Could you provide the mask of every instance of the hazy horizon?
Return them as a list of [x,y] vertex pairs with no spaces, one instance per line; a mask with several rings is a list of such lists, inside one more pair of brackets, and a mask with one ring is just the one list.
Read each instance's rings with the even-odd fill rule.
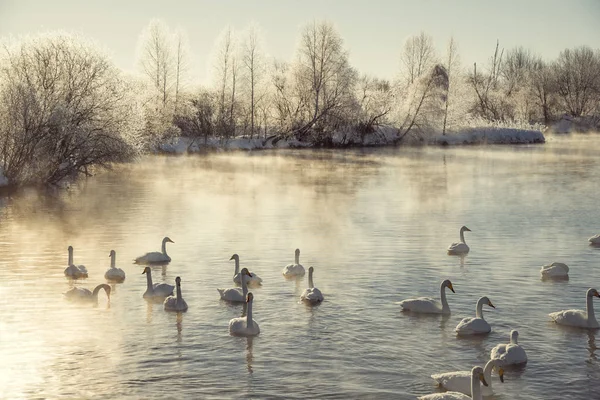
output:
[[267,53],[280,60],[292,60],[301,26],[313,20],[329,20],[337,27],[350,54],[350,62],[360,72],[387,79],[394,78],[400,67],[399,57],[404,41],[409,37],[423,31],[432,36],[438,53],[442,55],[449,39],[453,36],[459,45],[459,52],[463,65],[487,62],[493,51],[497,38],[505,49],[522,46],[547,59],[554,59],[562,49],[585,45],[597,49],[600,36],[600,1],[584,0],[568,3],[568,12],[565,12],[565,2],[556,0],[506,1],[501,4],[469,0],[459,4],[437,1],[392,1],[350,2],[330,1],[323,4],[313,0],[280,3],[273,0],[240,2],[231,0],[219,2],[198,2],[184,1],[165,3],[98,1],[84,2],[61,0],[50,3],[31,1],[0,0],[0,36],[33,34],[57,30],[64,30],[86,36],[108,50],[117,65],[130,72],[136,69],[136,48],[139,35],[152,18],[158,18],[173,28],[182,29],[188,36],[194,61],[194,76],[201,83],[207,83],[210,55],[220,33],[229,25],[239,32],[255,21],[262,29]]

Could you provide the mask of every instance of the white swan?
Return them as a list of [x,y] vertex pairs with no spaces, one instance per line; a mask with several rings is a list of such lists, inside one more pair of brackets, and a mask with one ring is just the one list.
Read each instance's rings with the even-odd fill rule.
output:
[[185,301],[182,296],[181,289],[181,278],[177,276],[175,280],[176,284],[176,296],[171,296],[165,299],[164,304],[164,310],[168,311],[172,311],[181,312],[187,311],[188,307]]
[[554,262],[550,264],[542,266],[540,271],[542,279],[564,278],[568,278],[569,267],[566,264],[558,262]]
[[589,243],[593,245],[600,245],[600,234],[593,236],[588,239]]
[[419,400],[482,400],[482,395],[480,386],[480,382],[485,386],[489,386],[484,376],[484,370],[480,367],[473,367],[470,373],[470,381],[472,397],[462,393],[453,391],[449,392],[432,394],[424,396],[418,397]]
[[222,300],[233,302],[242,303],[247,302],[247,296],[248,292],[247,285],[247,281],[250,276],[249,272],[247,268],[243,268],[241,271],[241,274],[244,279],[242,279],[242,288],[229,288],[227,289],[217,288],[218,291]]
[[467,231],[471,232],[471,230],[465,226],[462,226],[460,230],[460,242],[456,243],[453,243],[447,248],[448,254],[455,255],[461,255],[466,254],[468,253],[470,249],[468,245],[466,243],[464,237],[464,232]]
[[111,287],[106,284],[99,284],[92,292],[88,289],[75,287],[68,291],[64,294],[66,298],[72,301],[91,302],[98,303],[98,294],[101,289],[104,289],[109,301],[110,299]]
[[484,296],[479,299],[476,306],[476,318],[465,318],[456,326],[455,330],[458,335],[467,335],[482,334],[491,332],[491,327],[483,317],[483,305],[486,304],[494,309],[495,307],[488,298]]
[[[240,262],[239,261],[239,254],[233,254],[229,260],[235,260],[235,268],[233,280],[235,284],[241,285],[241,275],[239,271]],[[262,284],[262,280],[259,276],[252,272],[249,272],[251,278],[246,278],[247,284],[250,286],[256,286]]]
[[451,314],[450,309],[446,297],[445,289],[448,288],[455,294],[452,284],[450,280],[445,280],[441,283],[440,292],[441,302],[436,299],[425,297],[404,300],[399,303],[403,310],[418,313],[445,314]]
[[105,273],[105,279],[111,281],[120,283],[125,280],[125,272],[121,269],[116,267],[116,252],[112,249],[109,256],[111,259],[111,264],[109,269]]
[[[432,375],[430,376],[436,381],[439,386],[451,391],[459,392],[467,395],[471,395],[471,371],[456,371]],[[489,396],[493,394],[492,387],[492,370],[497,369],[500,380],[503,384],[504,380],[504,371],[501,367],[502,364],[496,360],[491,359],[487,362],[483,370],[484,377],[489,386],[483,386],[482,393],[483,396]]]
[[73,264],[73,247],[69,245],[68,250],[68,267],[64,271],[65,276],[73,279],[86,278],[88,277],[88,272],[84,265],[79,265],[77,266]]
[[260,329],[258,324],[253,318],[252,312],[252,308],[253,294],[248,292],[246,301],[247,303],[247,311],[245,317],[240,317],[231,319],[229,323],[229,328],[230,334],[240,336],[254,336],[260,334]]
[[600,295],[596,289],[589,288],[586,293],[586,311],[580,310],[565,310],[548,314],[556,324],[592,329],[598,328],[600,327],[595,317],[593,306],[593,297],[600,297]]
[[300,250],[296,248],[295,253],[295,263],[286,265],[283,270],[283,274],[285,278],[301,277],[305,275],[305,270],[303,266],[299,262]]
[[139,264],[167,263],[171,261],[171,259],[168,255],[166,251],[166,242],[175,243],[168,237],[163,237],[162,243],[161,252],[150,252],[138,257],[134,261],[134,263]]
[[143,298],[147,299],[156,300],[162,300],[166,297],[173,295],[174,286],[165,283],[157,284],[153,284],[152,280],[151,271],[150,267],[145,267],[142,274],[146,274],[147,278],[147,289],[143,295]]
[[489,358],[499,360],[504,365],[515,365],[522,364],[527,362],[527,356],[525,350],[518,343],[518,336],[519,334],[517,330],[511,330],[510,335],[510,342],[507,344],[499,344],[492,349]]
[[316,304],[321,303],[324,299],[323,295],[319,289],[314,287],[313,280],[313,275],[314,269],[312,266],[309,268],[308,283],[309,287],[301,294],[300,298],[301,300],[312,304]]

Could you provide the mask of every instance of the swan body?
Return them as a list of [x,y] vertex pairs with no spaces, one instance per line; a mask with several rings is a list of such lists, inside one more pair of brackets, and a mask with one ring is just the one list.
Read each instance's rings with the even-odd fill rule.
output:
[[188,307],[185,301],[182,296],[181,289],[181,278],[177,276],[175,280],[176,284],[176,297],[171,296],[165,299],[164,304],[164,310],[169,311],[183,312],[187,311]]
[[121,269],[116,267],[116,252],[113,250],[111,250],[110,255],[111,261],[111,265],[109,269],[105,273],[105,279],[111,281],[120,283],[125,280],[125,272]]
[[110,300],[111,287],[106,284],[100,284],[95,288],[93,292],[85,288],[79,288],[75,287],[71,289],[65,293],[65,297],[69,300],[73,301],[86,302],[91,302],[98,303],[98,294],[101,289],[104,289],[106,293],[109,300]]
[[311,304],[317,304],[323,302],[324,298],[321,292],[318,288],[314,287],[313,280],[313,276],[314,268],[311,266],[309,269],[309,275],[308,279],[309,287],[302,293],[300,297],[301,301],[307,302]]
[[566,264],[558,262],[554,262],[548,265],[542,266],[540,271],[542,279],[549,278],[549,279],[554,278],[568,278],[569,267]]
[[[459,392],[471,396],[471,371],[456,371],[432,375],[430,376],[436,381],[439,386],[451,391]],[[482,396],[489,396],[493,394],[492,387],[492,379],[491,375],[494,368],[498,369],[498,374],[501,382],[504,382],[504,372],[499,361],[491,359],[487,362],[483,370],[484,376],[488,386],[484,386],[482,389]]]
[[455,330],[458,335],[468,335],[483,334],[491,332],[491,327],[483,317],[483,305],[486,304],[494,309],[495,307],[488,298],[484,296],[479,299],[476,306],[476,318],[465,318],[456,326]]
[[492,349],[490,355],[491,359],[499,360],[504,365],[515,365],[522,364],[527,362],[527,356],[525,350],[518,343],[518,330],[511,330],[510,335],[510,342],[507,344],[499,344]]
[[465,230],[470,232],[471,230],[465,226],[462,226],[460,230],[460,242],[456,243],[453,243],[447,248],[448,254],[455,255],[462,255],[467,254],[470,250],[469,246],[466,243],[464,238],[464,234]]
[[219,292],[221,299],[226,301],[239,303],[243,303],[247,302],[247,296],[248,292],[247,285],[247,281],[250,276],[250,274],[247,268],[243,268],[241,271],[242,277],[245,277],[242,280],[242,288],[229,288],[225,289],[219,288],[216,290]]
[[424,396],[418,397],[419,400],[482,400],[482,393],[480,385],[480,381],[484,386],[488,386],[482,367],[473,367],[469,374],[470,382],[470,392],[473,394],[470,396],[460,392],[455,391],[451,391],[443,393],[436,393]]
[[289,278],[297,277],[301,277],[305,275],[305,270],[303,266],[299,262],[300,250],[296,248],[295,253],[295,261],[293,264],[289,264],[284,267],[283,272],[284,277]]
[[163,283],[159,284],[153,284],[152,279],[150,266],[145,268],[142,274],[146,274],[147,278],[147,289],[143,295],[143,298],[153,300],[159,300],[173,295],[174,286]]
[[549,314],[553,321],[557,324],[590,329],[595,329],[600,327],[595,317],[593,306],[593,297],[600,297],[600,295],[596,289],[589,288],[586,293],[586,310],[565,310]]
[[73,265],[73,247],[69,245],[68,250],[68,267],[64,271],[65,276],[74,279],[87,278],[88,274],[87,270],[84,265]]
[[449,280],[445,280],[441,283],[440,292],[441,301],[427,297],[423,297],[404,300],[399,303],[403,310],[404,311],[409,311],[417,313],[442,314],[450,314],[450,309],[446,297],[445,289],[448,288],[455,294],[452,284]]
[[167,263],[171,261],[171,259],[168,255],[166,251],[166,242],[175,243],[168,237],[164,237],[162,241],[162,245],[161,252],[150,252],[138,257],[134,261],[134,263],[139,264],[148,264],[163,263]]
[[230,320],[229,324],[229,328],[230,334],[240,336],[254,336],[260,334],[260,329],[258,323],[253,319],[252,314],[252,308],[253,294],[248,292],[246,301],[247,303],[247,312],[245,317],[234,318]]
[[[239,255],[234,253],[230,260],[235,260],[235,270],[233,278],[234,283],[241,285],[241,274],[239,271],[240,262],[239,261]],[[246,283],[250,286],[255,286],[262,285],[262,280],[259,276],[252,272],[249,272],[250,276],[246,278]]]
[[600,245],[600,234],[594,236],[589,238],[588,241],[593,245]]

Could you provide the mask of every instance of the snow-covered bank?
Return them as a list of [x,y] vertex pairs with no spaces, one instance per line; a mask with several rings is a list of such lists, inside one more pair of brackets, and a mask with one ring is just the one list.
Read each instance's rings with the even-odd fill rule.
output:
[[[422,141],[406,137],[404,141],[400,140],[400,130],[390,127],[379,127],[372,133],[362,134],[352,131],[348,132],[337,132],[332,136],[328,146],[337,148],[354,147],[370,147],[399,145],[397,143],[415,144],[450,145],[499,144],[520,144],[545,143],[545,137],[539,130],[531,130],[493,127],[483,128],[473,128],[457,133],[435,136],[428,140]],[[318,147],[319,145],[306,141],[300,141],[294,138],[279,138],[272,136],[267,138],[256,138],[238,137],[225,140],[217,138],[209,138],[205,144],[204,139],[194,139],[187,137],[178,137],[159,146],[158,151],[172,154],[195,153],[209,151],[254,150],[293,148],[303,148]]]
[[459,133],[436,136],[429,143],[440,145],[462,145],[485,144],[522,144],[545,143],[545,138],[541,131],[535,130],[530,130],[507,128],[488,127],[490,128],[472,128]]

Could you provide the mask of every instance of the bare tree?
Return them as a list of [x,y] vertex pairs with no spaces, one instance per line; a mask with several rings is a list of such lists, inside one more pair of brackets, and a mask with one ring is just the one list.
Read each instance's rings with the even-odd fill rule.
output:
[[217,125],[218,132],[222,136],[229,136],[235,133],[235,112],[236,90],[237,79],[239,68],[236,56],[236,43],[233,28],[229,27],[224,30],[219,39],[216,46],[216,57],[214,66],[216,74],[216,82],[218,86]]
[[265,94],[261,87],[264,79],[266,67],[264,56],[261,46],[258,27],[255,25],[251,25],[248,30],[245,42],[242,49],[242,59],[244,71],[243,77],[245,85],[247,89],[249,100],[250,128],[251,138],[255,132],[255,121],[257,113],[258,104]]
[[358,126],[360,133],[369,133],[374,131],[374,127],[386,121],[387,118],[392,109],[393,101],[393,91],[389,81],[375,78],[364,75],[358,80],[356,97],[360,108],[360,116]]
[[452,36],[448,44],[445,68],[447,73],[448,85],[445,97],[444,114],[442,133],[445,136],[448,117],[450,101],[450,96],[451,90],[454,86],[454,74],[457,73],[460,66],[460,63],[458,55],[458,51],[457,44]]
[[535,61],[535,57],[529,50],[522,47],[517,47],[507,52],[501,65],[500,74],[504,80],[506,87],[505,92],[507,96],[511,96],[516,91],[520,89],[525,88],[527,79]]
[[419,35],[408,38],[405,43],[401,57],[401,61],[406,71],[406,77],[408,85],[410,85],[414,83],[416,79],[426,72],[429,72],[435,63],[435,54],[432,37],[422,32]]
[[177,113],[180,97],[180,93],[186,82],[186,76],[189,66],[189,47],[187,38],[183,32],[180,30],[175,33],[173,40],[175,49],[175,91],[174,108],[175,114]]
[[505,119],[502,99],[496,96],[498,88],[498,83],[501,69],[504,50],[499,48],[499,41],[497,41],[494,53],[490,61],[490,67],[487,75],[483,74],[478,74],[476,62],[474,64],[473,73],[469,78],[471,84],[477,96],[477,103],[476,110],[480,115],[489,120],[493,120],[497,121]]

